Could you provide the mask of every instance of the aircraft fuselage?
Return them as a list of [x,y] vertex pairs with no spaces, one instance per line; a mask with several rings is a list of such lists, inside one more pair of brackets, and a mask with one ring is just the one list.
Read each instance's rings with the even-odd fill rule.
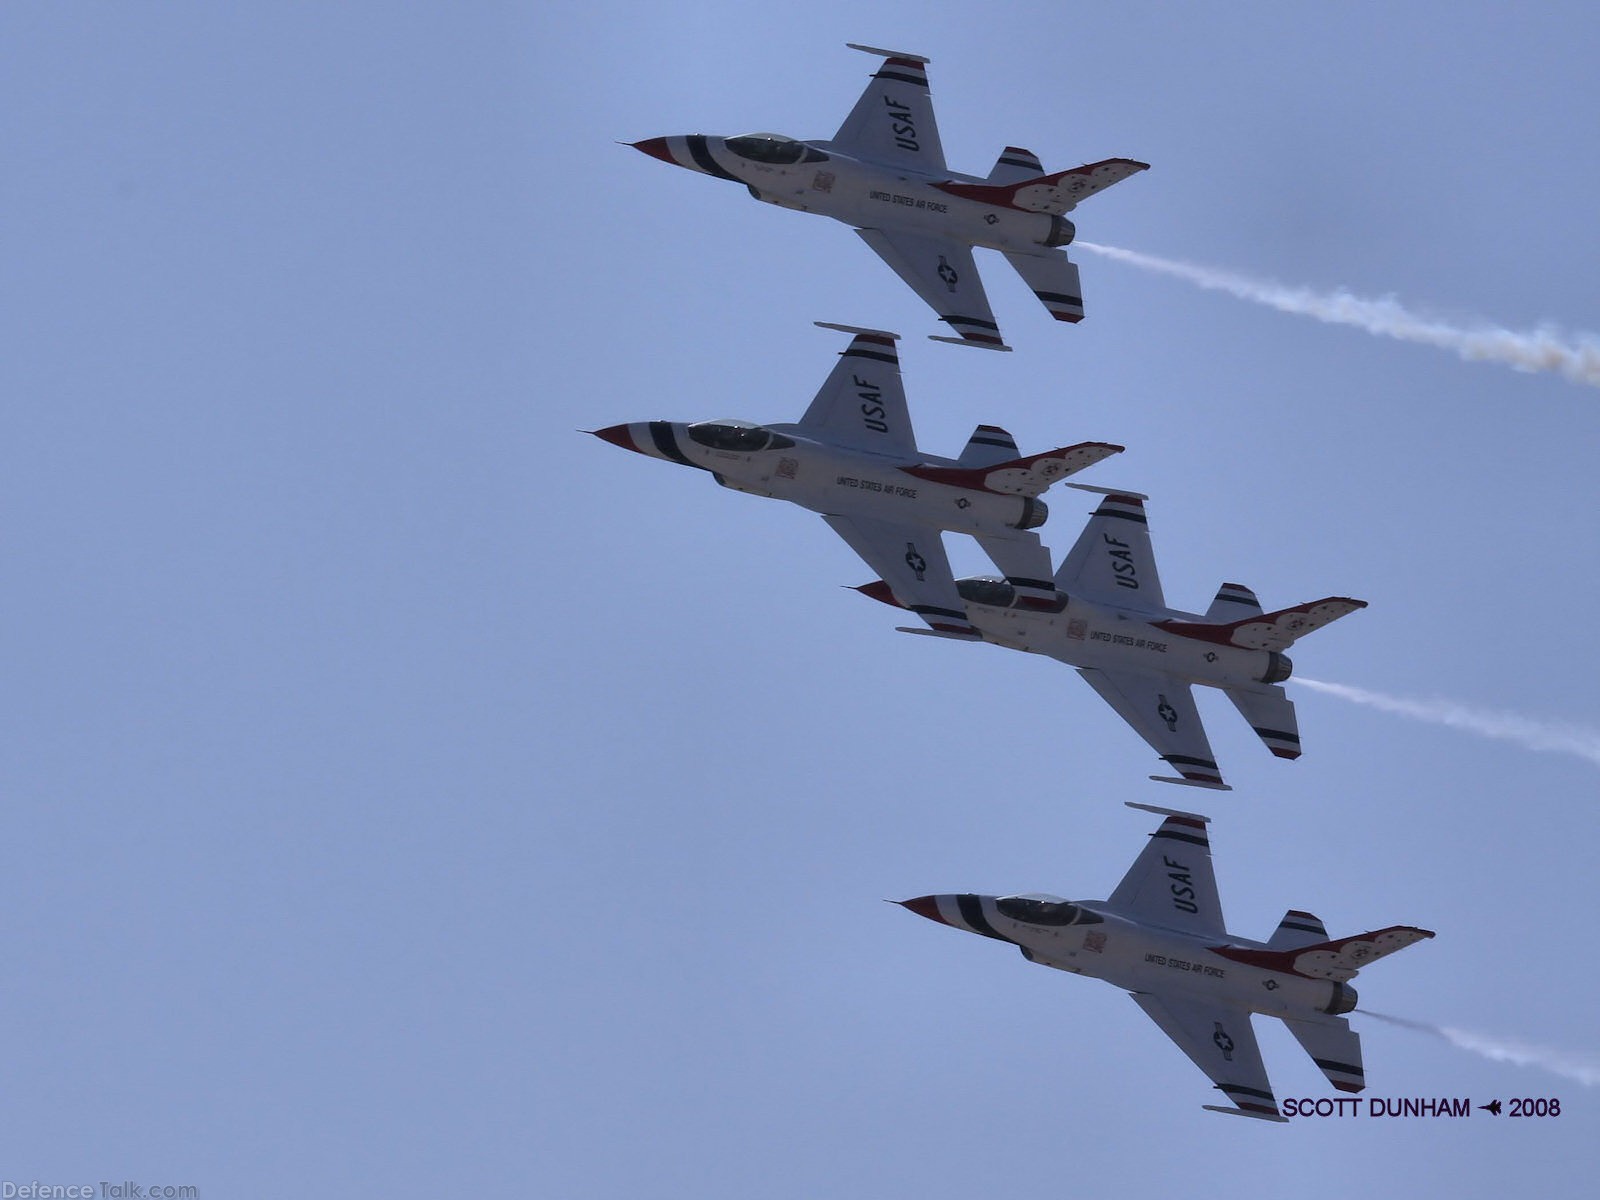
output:
[[[948,484],[912,475],[905,468],[923,465],[952,466],[947,459],[921,459],[912,463],[802,438],[791,425],[753,426],[716,422],[688,424],[659,421],[632,423],[599,432],[606,439],[644,454],[708,470],[725,488],[787,501],[824,515],[855,515],[886,522],[983,536],[1004,536],[1041,525],[1048,513],[1043,501]],[[737,442],[744,434],[754,444],[764,432],[772,446],[759,448],[707,444],[707,440]],[[862,398],[863,421],[873,421],[871,398]]]
[[[1067,972],[1100,979],[1131,992],[1184,993],[1199,1001],[1232,1005],[1279,1018],[1314,1020],[1350,1011],[1357,998],[1349,985],[1251,965],[1219,954],[1216,946],[1261,949],[1263,944],[1226,937],[1195,935],[1121,917],[1104,902],[1076,901],[1073,905],[1100,920],[1059,926],[1036,925],[1009,917],[997,907],[997,897],[970,895],[935,895],[906,903],[917,912],[958,928],[1014,943],[1030,961]],[[1172,904],[1193,904],[1192,880],[1182,849],[1165,856]]]
[[638,145],[649,154],[686,168],[744,184],[757,199],[783,207],[828,216],[854,227],[873,229],[902,229],[1006,252],[1036,254],[1045,248],[1069,245],[1074,235],[1073,224],[1064,218],[971,200],[940,189],[937,182],[982,182],[967,176],[946,175],[935,179],[831,151],[827,142],[785,142],[790,146],[804,147],[804,158],[794,163],[764,162],[747,157],[730,148],[748,139],[690,135],[651,139]]
[[[1250,687],[1287,678],[1288,657],[1268,651],[1250,650],[1172,633],[1152,623],[1149,613],[1129,611],[1068,595],[1059,613],[1020,607],[1002,608],[969,601],[966,606],[968,619],[991,641],[1007,647],[1051,657],[1075,667],[1160,672],[1191,683],[1220,688]],[[1192,621],[1204,619],[1191,614],[1170,612],[1170,619]]]

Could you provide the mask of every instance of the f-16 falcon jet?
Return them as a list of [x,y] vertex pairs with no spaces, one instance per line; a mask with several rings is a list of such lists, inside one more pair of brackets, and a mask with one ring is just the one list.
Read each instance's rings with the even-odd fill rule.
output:
[[[1054,600],[1048,603],[1037,589],[1025,595],[1006,580],[967,578],[955,584],[971,632],[944,626],[907,632],[986,641],[1059,659],[1072,666],[1178,775],[1150,777],[1159,781],[1227,790],[1193,700],[1191,683],[1221,688],[1275,757],[1295,759],[1301,752],[1295,707],[1280,685],[1293,671],[1285,651],[1299,638],[1367,605],[1365,601],[1335,596],[1265,614],[1250,588],[1225,582],[1204,616],[1166,607],[1152,551],[1142,496],[1112,493],[1103,500],[1054,577]],[[893,578],[886,578],[857,589],[885,603],[909,607]]]
[[1001,251],[1055,319],[1074,323],[1084,316],[1078,269],[1062,249],[1076,234],[1066,215],[1081,201],[1148,167],[1131,159],[1111,159],[1045,174],[1037,157],[1026,149],[1007,146],[986,178],[948,171],[934,117],[923,57],[851,44],[854,48],[886,59],[833,138],[803,142],[767,132],[727,138],[699,135],[657,137],[630,144],[668,163],[746,185],[753,197],[782,207],[829,216],[849,225],[959,336],[937,339],[1007,351],[972,259],[974,245]]
[[1207,1110],[1282,1122],[1250,1022],[1253,1012],[1280,1018],[1337,1090],[1357,1093],[1365,1087],[1360,1039],[1343,1016],[1356,1008],[1357,992],[1347,983],[1365,966],[1435,934],[1412,926],[1395,926],[1330,941],[1321,920],[1308,912],[1289,910],[1267,943],[1233,937],[1226,932],[1211,863],[1206,817],[1139,804],[1128,805],[1166,818],[1108,900],[1069,902],[1045,893],[996,897],[971,894],[927,895],[899,902],[914,913],[961,930],[1015,944],[1028,961],[1105,981],[1124,989],[1232,1103],[1228,1106],[1204,1105]]
[[786,500],[818,513],[934,629],[977,638],[978,632],[965,616],[941,537],[941,530],[969,534],[977,540],[1023,604],[1057,605],[1049,552],[1032,531],[1046,521],[1047,507],[1038,497],[1047,487],[1124,448],[1094,441],[1020,457],[1011,434],[995,426],[979,426],[957,460],[930,456],[917,450],[901,379],[894,333],[818,323],[854,336],[798,423],[761,425],[728,419],[682,424],[660,420],[617,425],[593,432],[612,445],[710,472],[718,483],[733,490]]

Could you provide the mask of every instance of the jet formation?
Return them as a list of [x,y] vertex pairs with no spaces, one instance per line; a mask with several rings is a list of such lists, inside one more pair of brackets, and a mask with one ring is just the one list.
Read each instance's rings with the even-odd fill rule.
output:
[[[1064,485],[1103,494],[1103,500],[1057,571],[1036,530],[1049,519],[1043,491],[1124,448],[1091,440],[1022,457],[1011,434],[996,425],[979,425],[956,460],[926,455],[915,443],[893,332],[819,323],[853,337],[797,423],[757,424],[741,420],[631,422],[591,432],[615,446],[709,472],[725,488],[794,503],[816,512],[881,578],[857,590],[915,613],[927,627],[902,631],[993,644],[1050,656],[1073,666],[1175,773],[1157,781],[1227,790],[1194,702],[1192,683],[1221,688],[1275,756],[1292,760],[1302,753],[1295,707],[1280,685],[1294,670],[1285,650],[1304,635],[1366,605],[1364,601],[1336,596],[1265,614],[1250,588],[1224,583],[1205,615],[1166,607],[1149,539],[1143,496],[1074,482]],[[972,536],[1002,575],[955,580],[941,535],[944,531]]]
[[1165,819],[1107,900],[1071,902],[1042,892],[998,897],[968,893],[927,895],[897,902],[916,914],[957,929],[1016,945],[1028,961],[1122,987],[1231,1102],[1231,1107],[1204,1105],[1210,1111],[1283,1122],[1250,1024],[1252,1013],[1280,1018],[1337,1091],[1354,1093],[1366,1087],[1360,1039],[1343,1015],[1355,1010],[1359,997],[1348,981],[1367,965],[1434,935],[1431,931],[1403,924],[1331,940],[1318,916],[1291,908],[1266,943],[1227,934],[1212,868],[1206,816],[1132,803],[1128,806],[1159,814]]
[[630,145],[665,162],[746,186],[753,198],[782,207],[823,215],[847,223],[959,336],[935,339],[997,350],[1010,350],[1003,340],[973,260],[975,245],[1000,251],[1055,319],[1075,323],[1084,316],[1078,268],[1060,248],[1073,242],[1076,227],[1065,216],[1083,200],[1148,167],[1145,163],[1118,157],[1047,174],[1032,151],[1006,146],[987,178],[953,173],[946,166],[929,91],[924,57],[850,44],[885,60],[832,139],[804,141],[766,132],[725,138],[700,134],[648,138]]
[[[1072,666],[1171,769],[1157,781],[1228,791],[1194,702],[1194,684],[1221,689],[1274,756],[1295,760],[1302,752],[1295,706],[1281,686],[1294,672],[1287,651],[1302,637],[1367,605],[1338,595],[1267,613],[1250,587],[1224,582],[1204,614],[1167,607],[1152,550],[1143,494],[1068,480],[1124,447],[1090,440],[1024,455],[1005,428],[981,423],[955,459],[930,455],[917,446],[902,380],[895,332],[818,322],[851,338],[798,421],[758,424],[744,419],[635,421],[590,431],[621,449],[703,471],[729,490],[786,501],[819,514],[879,577],[856,590],[921,619],[903,632],[991,644],[1051,657]],[[1345,1018],[1358,1003],[1350,981],[1362,967],[1434,934],[1402,925],[1333,940],[1311,913],[1290,909],[1266,943],[1227,933],[1212,871],[1206,816],[1131,803],[1164,819],[1108,900],[1068,901],[1052,895],[936,894],[897,902],[930,920],[1017,946],[1029,961],[1121,986],[1230,1101],[1212,1111],[1283,1122],[1255,1040],[1252,1014],[1279,1017],[1336,1089],[1356,1093],[1365,1086],[1360,1040]],[[1116,157],[1049,174],[1030,150],[1007,146],[986,178],[955,173],[946,168],[922,56],[851,44],[884,61],[831,139],[803,141],[775,134],[657,136],[629,144],[662,161],[743,185],[760,201],[845,222],[926,302],[954,335],[933,340],[1007,351],[975,265],[973,247],[999,250],[1056,320],[1075,323],[1085,315],[1078,269],[1065,252],[1076,232],[1067,215],[1080,202],[1146,168],[1143,162]],[[1050,518],[1042,494],[1058,482],[1102,497],[1059,566],[1037,532]],[[1000,574],[956,580],[946,552],[945,533],[973,537]]]

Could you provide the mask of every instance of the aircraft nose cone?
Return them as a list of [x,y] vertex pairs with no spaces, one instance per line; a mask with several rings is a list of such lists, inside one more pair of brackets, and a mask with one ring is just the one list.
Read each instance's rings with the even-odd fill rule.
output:
[[936,898],[932,895],[927,895],[899,902],[901,906],[925,918],[941,923],[948,923],[939,915]]
[[631,435],[627,424],[620,424],[598,430],[589,431],[595,436],[609,443],[624,449],[640,452]]
[[667,145],[667,139],[663,137],[654,137],[630,144],[635,148],[646,154],[665,162],[676,165]]
[[870,583],[857,586],[853,589],[868,597],[892,606],[901,607],[890,586],[882,580],[876,580]]

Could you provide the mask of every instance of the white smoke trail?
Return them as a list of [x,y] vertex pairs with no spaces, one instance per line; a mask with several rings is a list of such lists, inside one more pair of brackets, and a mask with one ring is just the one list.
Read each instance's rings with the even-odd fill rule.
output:
[[1532,718],[1509,712],[1474,708],[1444,699],[1406,699],[1363,689],[1296,676],[1297,682],[1315,690],[1389,713],[1511,742],[1532,750],[1572,754],[1600,767],[1600,729],[1571,723]]
[[1525,332],[1512,331],[1481,321],[1465,326],[1413,313],[1392,297],[1366,298],[1341,290],[1326,293],[1281,284],[1208,267],[1078,240],[1074,245],[1111,258],[1290,313],[1305,315],[1330,323],[1352,325],[1371,333],[1451,350],[1468,361],[1493,361],[1524,371],[1555,371],[1578,383],[1600,386],[1600,336],[1582,333],[1572,339],[1551,325]]
[[1456,1046],[1497,1062],[1506,1062],[1521,1066],[1539,1067],[1586,1086],[1600,1085],[1600,1056],[1566,1051],[1522,1041],[1448,1026],[1438,1026],[1360,1009],[1365,1014],[1392,1024],[1426,1033],[1443,1039]]

